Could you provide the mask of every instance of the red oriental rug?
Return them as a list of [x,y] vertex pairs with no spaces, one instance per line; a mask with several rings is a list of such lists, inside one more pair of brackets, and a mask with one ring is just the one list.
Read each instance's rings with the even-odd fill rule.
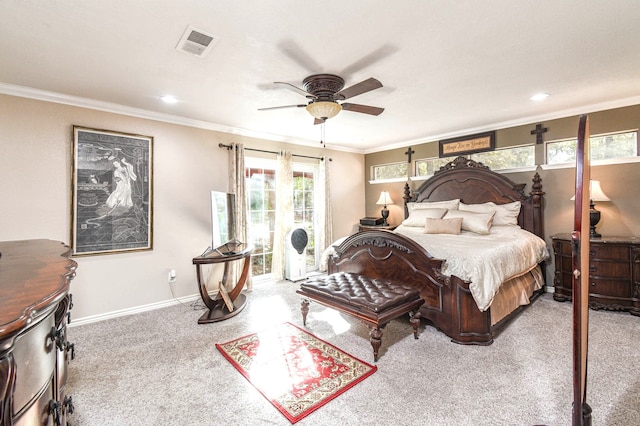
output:
[[216,348],[225,356],[240,373],[244,376],[293,424],[324,405],[375,372],[377,368],[350,355],[290,323],[283,323],[271,329],[250,335],[221,344],[216,344]]

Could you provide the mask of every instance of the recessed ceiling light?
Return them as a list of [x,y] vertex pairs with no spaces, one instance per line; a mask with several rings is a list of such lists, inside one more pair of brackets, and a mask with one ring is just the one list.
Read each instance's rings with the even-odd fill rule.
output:
[[169,104],[173,104],[177,103],[177,100],[174,96],[166,95],[165,96],[161,96],[160,99],[164,102]]
[[541,101],[547,98],[550,95],[547,93],[539,93],[530,97],[530,100],[535,101]]

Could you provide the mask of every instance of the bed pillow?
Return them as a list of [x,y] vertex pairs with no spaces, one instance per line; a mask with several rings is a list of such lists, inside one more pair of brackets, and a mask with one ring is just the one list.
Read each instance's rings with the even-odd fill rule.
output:
[[406,204],[410,215],[412,211],[422,209],[431,209],[435,208],[454,209],[458,209],[460,199],[452,199],[454,200],[441,201],[427,202],[429,201],[421,202],[410,202]]
[[460,234],[461,226],[463,222],[463,218],[438,219],[426,218],[425,223],[424,234]]
[[410,213],[409,217],[401,223],[406,226],[419,227],[425,227],[425,219],[429,218],[432,219],[441,219],[446,213],[448,209],[442,208],[431,208],[427,209],[421,209],[415,210]]
[[488,213],[495,212],[493,220],[493,225],[518,225],[518,218],[521,208],[521,201],[516,201],[514,202],[500,205],[490,202],[479,204],[469,204],[459,203],[459,210],[464,211],[468,211],[480,213]]
[[493,222],[493,217],[495,213],[478,213],[469,211],[457,210],[450,210],[445,214],[444,219],[458,218],[462,218],[462,224],[461,229],[479,234],[488,234]]
[[520,213],[521,209],[521,202],[519,201],[509,203],[507,204],[495,205],[496,211],[494,218],[494,225],[518,225],[518,217]]

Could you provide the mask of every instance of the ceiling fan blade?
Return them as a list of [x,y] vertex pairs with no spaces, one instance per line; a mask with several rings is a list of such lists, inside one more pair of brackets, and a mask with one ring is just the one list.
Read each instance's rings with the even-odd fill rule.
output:
[[375,107],[366,105],[355,104],[349,103],[342,103],[341,105],[343,110],[374,115],[380,115],[384,110],[384,108]]
[[290,39],[286,39],[279,43],[278,44],[278,48],[287,56],[309,73],[317,72],[322,69],[321,65],[298,44],[294,41]]
[[334,100],[345,100],[352,97],[356,96],[375,89],[383,87],[381,82],[374,78],[370,78],[361,82],[346,88],[334,94]]
[[316,99],[316,96],[292,84],[285,82],[274,82],[274,84],[284,85],[287,88],[296,92],[297,93],[302,95],[310,99]]
[[391,55],[399,50],[396,46],[388,45],[383,45],[343,69],[340,74],[342,76],[346,79],[355,73],[366,68],[371,67],[374,63],[378,62]]
[[273,110],[277,109],[296,108],[306,107],[308,105],[306,104],[299,104],[295,105],[291,105],[279,106],[272,107],[258,108],[259,111]]

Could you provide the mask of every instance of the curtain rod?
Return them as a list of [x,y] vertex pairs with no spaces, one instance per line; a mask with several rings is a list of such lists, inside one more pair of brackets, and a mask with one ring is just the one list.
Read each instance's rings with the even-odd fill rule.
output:
[[[279,152],[275,151],[264,150],[251,148],[244,148],[245,150],[266,153],[275,154],[279,154]],[[313,159],[324,161],[325,157],[318,157],[310,156],[295,154],[291,154],[292,156],[297,157]],[[234,149],[232,145],[226,145],[222,143],[218,143],[220,148],[225,148],[228,150]],[[332,161],[331,157],[327,160]]]

